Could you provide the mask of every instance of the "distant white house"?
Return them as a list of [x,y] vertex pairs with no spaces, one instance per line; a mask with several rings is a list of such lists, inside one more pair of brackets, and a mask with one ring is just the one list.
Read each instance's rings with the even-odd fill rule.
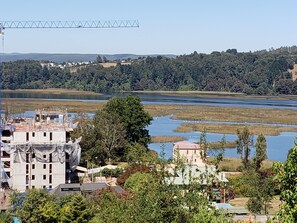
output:
[[173,158],[176,159],[178,155],[179,156],[188,164],[191,164],[199,166],[204,165],[205,163],[203,159],[204,153],[204,151],[198,144],[186,141],[181,141],[173,144]]
[[173,150],[173,157],[175,161],[178,156],[184,161],[184,167],[176,169],[176,165],[170,166],[167,170],[170,176],[166,179],[166,183],[178,186],[185,186],[189,185],[194,182],[205,186],[210,184],[215,195],[216,202],[225,202],[225,186],[228,180],[225,176],[225,172],[218,172],[215,166],[207,164],[203,158],[204,156],[204,151],[198,144],[190,142],[184,141],[174,143]]

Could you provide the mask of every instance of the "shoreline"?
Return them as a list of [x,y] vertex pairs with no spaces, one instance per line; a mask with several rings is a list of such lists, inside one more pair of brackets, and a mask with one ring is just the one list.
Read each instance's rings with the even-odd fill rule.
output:
[[209,98],[219,97],[220,98],[229,98],[248,99],[260,99],[275,100],[273,99],[282,100],[297,100],[297,95],[262,95],[264,96],[258,95],[247,95],[244,93],[227,92],[211,91],[150,91],[147,90],[143,91],[124,91],[124,93],[128,93],[147,94],[158,94],[162,95],[181,96],[204,97]]
[[7,90],[2,90],[2,93],[12,93],[10,94],[19,93],[39,93],[57,95],[61,94],[70,95],[103,95],[103,94],[90,91],[83,91],[70,89],[54,88],[49,88],[45,89],[25,89]]
[[[171,96],[178,96],[176,97],[183,96],[197,97],[214,98],[228,98],[249,99],[255,99],[278,100],[297,100],[297,95],[248,95],[244,93],[229,92],[213,91],[173,91],[175,90],[169,91],[157,90],[155,91],[146,90],[142,91],[128,91],[114,92],[117,93],[124,93],[147,94],[157,94]],[[49,88],[45,89],[21,89],[11,90],[5,89],[1,91],[4,93],[39,93],[41,92],[47,94],[54,94],[87,95],[104,95],[104,93],[98,93],[91,91],[83,91],[74,89],[54,88]]]

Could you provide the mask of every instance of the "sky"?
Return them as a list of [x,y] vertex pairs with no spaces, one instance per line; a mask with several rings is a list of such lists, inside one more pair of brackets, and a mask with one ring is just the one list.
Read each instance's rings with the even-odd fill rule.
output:
[[297,17],[297,0],[291,0],[174,0],[127,0],[123,1],[115,0],[49,0],[45,1],[37,0],[1,0],[0,7],[0,21],[22,21],[27,20],[31,21],[74,20],[139,20],[140,28],[108,29],[5,29],[4,45],[2,39],[1,51],[5,53],[75,53],[114,54],[129,53],[142,55],[147,54],[173,54],[178,55],[189,54],[195,51],[199,53],[210,53],[214,51],[223,51],[234,48],[241,52],[253,51],[279,47],[297,45],[297,31],[296,27]]

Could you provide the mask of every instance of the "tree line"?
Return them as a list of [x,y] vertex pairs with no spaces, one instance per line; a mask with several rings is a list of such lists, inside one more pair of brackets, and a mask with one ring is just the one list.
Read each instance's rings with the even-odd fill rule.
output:
[[230,49],[225,52],[213,52],[209,54],[197,53],[196,50],[193,54],[177,56],[176,58],[169,58],[160,56],[154,57],[143,57],[132,61],[131,64],[118,64],[113,67],[104,68],[100,61],[96,61],[91,64],[79,68],[76,72],[71,72],[69,68],[62,69],[58,67],[42,67],[38,61],[20,61],[4,63],[2,78],[2,88],[7,89],[64,88],[91,91],[103,93],[122,91],[143,90],[191,90],[218,91],[239,92],[249,94],[262,95],[285,94],[297,95],[297,81],[292,79],[292,75],[288,70],[293,68],[294,64],[297,63],[297,53],[295,47],[287,48],[284,47],[276,50],[252,52],[241,53],[234,49]]

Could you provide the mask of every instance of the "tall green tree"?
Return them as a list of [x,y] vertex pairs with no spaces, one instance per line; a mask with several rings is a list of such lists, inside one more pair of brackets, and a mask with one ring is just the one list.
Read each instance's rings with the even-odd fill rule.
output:
[[199,142],[200,149],[201,148],[204,150],[201,150],[201,154],[200,154],[202,159],[205,161],[206,160],[207,152],[207,151],[209,147],[209,143],[207,141],[206,135],[206,131],[205,129],[201,132]]
[[237,129],[237,141],[236,139],[237,147],[237,153],[240,154],[244,168],[247,169],[249,162],[250,150],[250,146],[254,145],[253,144],[253,136],[247,126],[246,126],[242,129],[244,130]]
[[93,216],[92,210],[85,197],[77,193],[75,193],[75,194],[71,196],[70,200],[61,207],[60,212],[61,212],[59,222],[62,223],[88,223]]
[[12,206],[16,207],[15,212],[16,216],[23,222],[30,223],[53,223],[58,222],[59,217],[59,206],[56,201],[56,197],[43,190],[33,189],[26,193],[25,197],[18,194],[12,195],[11,200]]
[[121,119],[117,113],[107,113],[107,111],[103,110],[98,110],[94,118],[94,125],[95,131],[97,131],[100,138],[97,142],[97,146],[101,146],[103,150],[107,153],[108,159],[110,160],[116,152],[117,153],[123,156],[123,151],[126,146],[126,130],[121,120]]
[[141,103],[140,98],[135,96],[130,95],[124,98],[119,98],[113,97],[115,98],[110,99],[103,110],[108,113],[117,115],[121,120],[125,128],[126,132],[126,139],[128,143],[132,143],[136,142],[146,147],[146,149],[151,139],[148,130],[145,128],[152,122],[152,117],[144,110],[144,106]]
[[255,143],[256,151],[256,155],[254,159],[255,165],[255,170],[258,172],[260,169],[262,163],[266,158],[267,160],[267,145],[265,137],[262,133],[260,133],[257,138],[256,145]]
[[279,221],[286,223],[297,222],[297,145],[296,142],[294,146],[289,152],[288,157],[284,164],[279,162],[275,163],[274,168],[277,172],[276,181],[278,184],[281,192],[280,197],[283,202],[277,215],[278,215]]
[[74,139],[81,137],[80,145],[82,149],[82,162],[91,161],[95,162],[95,157],[103,161],[106,157],[104,151],[99,151],[96,147],[96,143],[99,138],[98,132],[94,127],[93,119],[89,118],[87,114],[83,113],[78,113],[74,118],[74,120],[76,127],[72,133],[71,131],[71,138]]

